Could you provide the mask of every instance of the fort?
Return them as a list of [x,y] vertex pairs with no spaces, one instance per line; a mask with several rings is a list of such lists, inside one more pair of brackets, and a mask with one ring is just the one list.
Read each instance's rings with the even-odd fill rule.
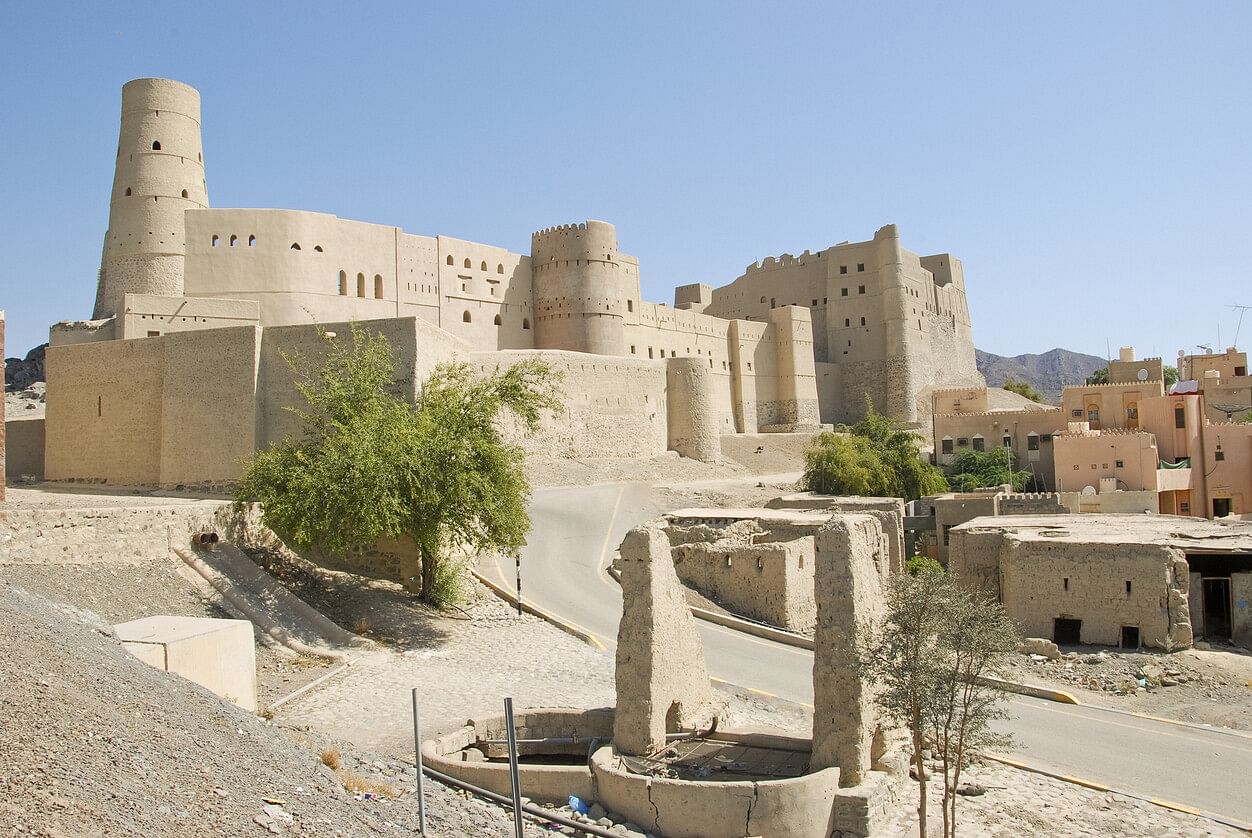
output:
[[[882,227],[869,242],[843,243],[819,252],[765,259],[721,289],[698,283],[677,288],[673,307],[641,299],[639,260],[621,251],[614,225],[596,220],[543,228],[532,235],[529,255],[455,237],[413,235],[400,229],[303,210],[210,208],[201,133],[199,93],[176,80],[138,79],[124,85],[115,173],[92,320],[58,322],[50,331],[44,477],[156,486],[231,482],[251,452],[291,430],[284,408],[295,399],[281,356],[295,349],[317,356],[320,335],[363,322],[389,336],[400,360],[402,387],[412,392],[437,363],[455,358],[488,369],[536,353],[567,372],[567,409],[525,446],[552,456],[649,457],[672,450],[697,459],[718,459],[720,435],[809,430],[863,416],[866,403],[914,428],[928,422],[934,388],[983,384],[975,365],[961,262],[950,255],[918,256],[902,248],[895,225]],[[195,454],[179,442],[195,431]]]

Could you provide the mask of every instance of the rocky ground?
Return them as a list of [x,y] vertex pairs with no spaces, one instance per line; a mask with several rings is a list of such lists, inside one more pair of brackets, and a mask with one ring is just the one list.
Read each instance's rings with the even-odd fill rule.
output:
[[1066,690],[1084,703],[1137,712],[1185,722],[1252,731],[1252,653],[1235,647],[1201,644],[1205,647],[1169,653],[1158,652],[1132,652],[1090,647],[1067,647],[1062,656],[1052,661],[1043,655],[1022,655],[1013,659],[1005,676],[1013,680]]
[[[270,834],[324,836],[413,835],[417,819],[411,769],[317,734],[284,729],[224,702],[194,684],[146,666],[126,652],[102,624],[7,583],[0,583],[0,718],[0,834],[43,836],[254,836]],[[461,795],[432,781],[428,783],[428,829],[431,835],[506,835],[512,828],[505,810]],[[338,772],[324,765],[320,754],[328,749],[340,752]],[[546,834],[532,823],[528,836]]]
[[38,418],[43,418],[45,414],[45,403],[46,385],[40,380],[23,389],[5,393],[5,419]]

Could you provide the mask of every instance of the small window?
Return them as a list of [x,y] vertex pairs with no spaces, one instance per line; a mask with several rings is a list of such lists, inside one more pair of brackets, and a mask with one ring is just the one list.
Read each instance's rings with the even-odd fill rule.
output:
[[496,326],[502,326],[502,319],[500,314],[496,314],[494,317],[493,324]]
[[1246,367],[1242,366],[1235,366],[1234,369],[1234,376],[1238,377],[1242,377],[1246,376]]
[[841,265],[839,269],[840,275],[846,275],[848,272],[848,267],[845,265]]
[[452,255],[448,255],[446,258],[446,263],[449,267],[454,265],[454,260]]
[[1038,434],[1034,432],[1032,432],[1027,435],[1027,451],[1039,451],[1039,446],[1040,438]]
[[944,437],[941,443],[941,454],[953,454],[953,439],[950,437]]
[[1185,410],[1183,406],[1179,405],[1175,407],[1174,415],[1175,419],[1175,427],[1181,429],[1186,427],[1186,423]]
[[314,250],[316,252],[320,253],[324,252],[322,246],[320,245],[315,245]]
[[958,438],[957,443],[958,447],[966,447],[969,443],[967,438]]
[[1004,448],[1011,448],[1011,436],[1005,435],[1002,439],[1002,444]]
[[496,270],[497,274],[504,275],[504,267],[502,263],[499,263]]
[[819,304],[818,303],[817,299],[813,299],[811,302],[811,307],[815,307]]
[[341,270],[338,276],[338,293],[342,296],[347,296],[348,292],[348,281],[346,272]]
[[219,243],[219,236],[215,234],[211,239],[211,247],[217,247]]
[[862,326],[866,326],[866,318],[861,316],[860,321],[860,325]]
[[980,435],[975,435],[972,439],[972,446],[974,451],[985,451],[985,439]]
[[1120,469],[1124,467],[1124,461],[1119,459],[1120,460],[1115,460],[1115,467]]
[[229,247],[236,247],[238,239],[237,235],[231,234],[229,241]]
[[357,278],[357,296],[360,298],[366,298],[366,281],[363,273],[358,273]]
[[[763,295],[760,299],[760,303],[764,304],[766,302],[767,298]],[[127,192],[128,196],[130,193],[129,189],[128,188]]]
[[649,347],[648,350],[648,356],[650,359],[654,358],[654,351],[653,347]]
[[522,326],[523,330],[530,330],[531,326],[528,318],[524,318],[522,322]]
[[125,190],[125,196],[132,196],[132,188],[128,186]]
[[161,145],[159,141],[154,140],[151,147],[155,151],[161,151]]
[[1100,420],[1100,410],[1094,405],[1089,405],[1087,411],[1087,421],[1090,423],[1098,423]]
[[949,546],[950,542],[950,532],[953,526],[949,524],[945,524],[942,529],[943,539],[943,546]]
[[465,258],[463,263],[464,269],[472,269],[472,262],[469,258]]
[[250,235],[248,241],[248,247],[255,247],[256,243],[256,235]]
[[850,318],[845,318],[845,327],[850,327]]
[[769,304],[771,309],[776,308],[776,298],[770,298]]
[[636,347],[635,345],[631,345],[630,349],[631,355],[636,354]]
[[147,330],[147,337],[155,337],[161,335],[161,331]]
[[1189,514],[1190,508],[1188,501],[1179,501],[1179,508],[1180,514]]
[[865,268],[865,267],[864,263],[858,263],[857,266],[857,271],[860,272],[864,272]]
[[866,292],[866,286],[862,285],[861,285],[859,286],[858,287],[858,294],[865,294]]
[[1131,595],[1132,591],[1132,580],[1126,580],[1125,585],[1125,591],[1127,596]]
[[633,312],[633,300],[629,299],[627,301],[627,308],[628,312]]
[[1215,461],[1225,461],[1225,452],[1221,450],[1215,450]]
[[189,195],[188,190],[184,189],[181,192],[181,197],[185,199],[189,197]]
[[383,278],[378,273],[374,277],[374,295],[375,299],[383,299]]
[[464,323],[471,323],[472,321],[471,317],[471,313],[467,310],[463,312],[463,317],[462,319]]
[[1066,576],[1063,580],[1063,590],[1068,591],[1069,589],[1069,578]]
[[290,247],[290,250],[298,251],[303,250],[298,242],[293,242]]
[[1083,414],[1082,408],[1076,408],[1071,411],[1071,418],[1081,418]]
[[480,270],[484,271],[488,271],[488,266],[486,261],[484,260],[483,259],[480,266]]

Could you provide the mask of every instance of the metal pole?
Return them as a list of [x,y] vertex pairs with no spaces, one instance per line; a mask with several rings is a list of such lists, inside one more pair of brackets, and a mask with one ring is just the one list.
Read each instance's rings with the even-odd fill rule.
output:
[[504,709],[506,721],[508,744],[515,831],[516,838],[524,838],[523,830],[522,807],[515,726],[513,712],[513,704],[511,696],[504,699]]
[[522,606],[522,585],[520,565],[520,551],[515,557],[516,592],[517,594],[517,612],[520,617],[523,611]]
[[425,822],[424,788],[423,765],[422,761],[418,707],[418,689],[413,687],[412,692],[413,722],[415,750],[416,783],[418,814],[419,835],[426,837]]

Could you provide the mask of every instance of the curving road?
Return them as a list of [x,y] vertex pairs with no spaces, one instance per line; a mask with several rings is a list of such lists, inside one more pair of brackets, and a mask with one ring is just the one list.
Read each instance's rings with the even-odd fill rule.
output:
[[[1008,756],[1030,766],[1242,824],[1252,824],[1252,796],[1247,791],[1247,779],[1252,776],[1252,737],[1237,733],[1173,723],[1095,707],[1066,705],[1014,695],[1009,702],[1010,718],[1003,726],[1016,740]],[[643,483],[537,490],[529,507],[534,527],[521,561],[524,598],[592,634],[608,649],[613,649],[621,610],[621,590],[605,571],[627,530],[659,514],[651,488]],[[812,705],[812,653],[697,620],[705,646],[708,669],[712,676],[752,690],[807,705]],[[511,590],[515,584],[514,569],[488,565],[478,569]]]

